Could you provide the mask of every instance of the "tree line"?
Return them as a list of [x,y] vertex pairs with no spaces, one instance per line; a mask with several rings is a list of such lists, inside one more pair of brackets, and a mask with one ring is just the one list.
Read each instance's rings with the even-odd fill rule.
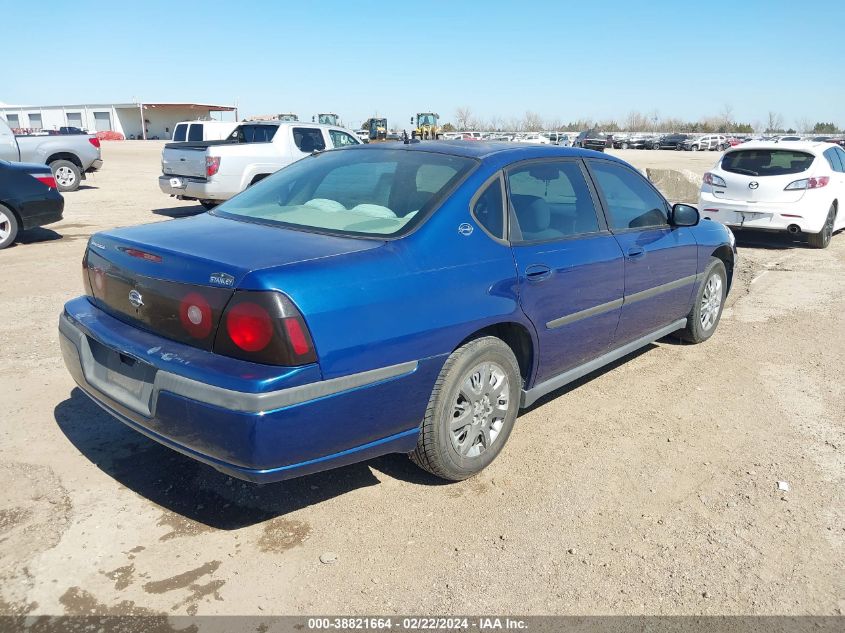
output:
[[495,116],[488,119],[477,116],[471,108],[464,106],[456,109],[453,122],[444,123],[443,128],[445,132],[460,130],[499,131],[513,133],[547,131],[565,131],[569,132],[593,129],[608,133],[619,132],[663,132],[748,134],[755,133],[800,133],[835,134],[843,131],[833,122],[812,122],[808,119],[797,120],[794,127],[786,128],[782,115],[770,110],[765,121],[739,122],[734,119],[732,106],[725,104],[720,113],[693,121],[672,117],[661,116],[656,110],[649,113],[632,111],[622,120],[610,119],[598,120],[586,118],[565,122],[559,119],[544,119],[536,112],[528,111],[521,117],[502,118]]

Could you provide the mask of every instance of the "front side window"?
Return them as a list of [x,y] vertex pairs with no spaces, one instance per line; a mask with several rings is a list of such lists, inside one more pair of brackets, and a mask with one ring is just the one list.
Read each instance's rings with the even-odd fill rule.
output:
[[623,166],[602,161],[590,161],[590,168],[602,193],[608,208],[612,228],[622,230],[666,225],[669,221],[665,201],[641,175]]
[[479,223],[495,238],[504,239],[505,232],[504,207],[502,193],[501,179],[497,177],[485,187],[483,191],[476,199],[472,207],[472,214]]
[[508,173],[509,198],[513,214],[513,225],[511,229],[511,240],[515,242],[530,242],[556,239],[598,231],[599,227],[595,206],[584,174],[578,162],[571,161],[538,161],[511,169]]
[[189,129],[188,136],[188,141],[203,141],[203,124],[192,124]]
[[328,130],[334,147],[341,147],[360,144],[359,141],[348,134],[339,130]]
[[455,184],[478,163],[474,159],[422,151],[362,148],[327,152],[300,160],[257,183],[215,209],[214,213],[226,217],[280,226],[299,227],[315,231],[356,235],[392,236],[402,234],[423,221],[439,204]]
[[775,176],[801,173],[809,169],[814,160],[814,156],[806,152],[784,149],[767,149],[746,149],[729,152],[723,157],[721,166],[725,171],[752,176]]
[[293,128],[292,130],[294,141],[298,149],[305,153],[310,153],[316,151],[321,151],[325,149],[325,141],[322,132],[319,128]]
[[188,125],[183,123],[177,125],[174,131],[173,142],[182,142],[186,140],[187,136],[187,131]]

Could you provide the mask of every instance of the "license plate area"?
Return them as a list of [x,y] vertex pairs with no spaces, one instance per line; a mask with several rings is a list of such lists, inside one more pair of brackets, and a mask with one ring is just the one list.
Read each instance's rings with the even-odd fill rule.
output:
[[89,383],[107,396],[130,409],[147,417],[151,416],[151,404],[156,368],[140,360],[112,349],[90,337],[86,337],[90,354],[90,363],[84,363],[84,372]]
[[172,177],[169,182],[171,187],[174,188],[181,189],[186,188],[186,182],[180,178]]

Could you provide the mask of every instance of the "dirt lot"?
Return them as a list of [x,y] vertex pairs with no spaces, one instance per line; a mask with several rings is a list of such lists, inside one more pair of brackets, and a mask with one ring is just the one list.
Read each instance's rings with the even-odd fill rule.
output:
[[[201,209],[163,196],[157,189],[161,143],[129,142],[104,144],[105,168],[68,196],[64,222],[24,234],[23,243],[1,252],[0,321],[4,333],[0,361],[0,612],[44,614],[130,613],[203,614],[366,613],[673,614],[841,614],[845,608],[845,235],[836,235],[828,251],[814,251],[785,240],[741,240],[741,268],[717,335],[703,346],[688,346],[665,340],[544,400],[521,415],[505,452],[480,477],[446,486],[417,470],[404,456],[393,456],[280,484],[257,486],[231,479],[141,437],[103,413],[75,387],[60,358],[55,324],[63,302],[82,293],[80,262],[88,236],[99,229],[161,220]],[[716,155],[631,150],[617,153],[640,167],[675,167],[704,172]],[[788,481],[791,491],[778,492],[775,482]]]

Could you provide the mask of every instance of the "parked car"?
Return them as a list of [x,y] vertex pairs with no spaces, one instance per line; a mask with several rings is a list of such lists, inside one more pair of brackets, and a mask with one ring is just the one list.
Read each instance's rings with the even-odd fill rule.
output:
[[552,144],[550,138],[537,132],[526,133],[512,139],[514,143],[524,143],[543,144],[548,145]]
[[607,135],[594,130],[589,130],[579,133],[576,137],[573,146],[586,149],[590,149],[603,152],[605,148],[612,145],[612,139]]
[[12,162],[37,163],[49,165],[54,176],[58,190],[64,192],[77,190],[86,174],[100,169],[103,163],[101,156],[100,141],[95,136],[71,134],[63,135],[15,135],[4,119],[0,118],[0,159]]
[[782,142],[794,142],[804,140],[799,136],[791,136],[788,135],[784,136],[775,137],[774,141],[779,143]]
[[4,249],[14,243],[20,230],[25,230],[57,222],[62,219],[64,200],[58,190],[51,170],[47,165],[23,163],[16,163],[0,160],[0,249]]
[[361,129],[355,131],[355,134],[358,139],[364,143],[369,142],[369,130]]
[[719,151],[726,149],[730,146],[727,139],[724,135],[707,135],[698,137],[691,137],[684,140],[681,147],[687,151]]
[[153,439],[234,476],[255,481],[276,481],[393,452],[410,453],[417,464],[442,478],[459,481],[480,471],[503,449],[521,407],[672,332],[696,343],[714,334],[732,278],[736,254],[730,232],[719,222],[701,222],[694,206],[670,205],[645,177],[624,161],[580,150],[546,146],[432,141],[428,143],[363,145],[317,154],[288,166],[204,215],[93,234],[83,261],[86,295],[66,303],[59,327],[62,352],[69,371],[85,393],[122,422]]
[[670,134],[662,137],[658,140],[659,149],[670,149],[679,150],[683,149],[683,143],[687,140],[691,138],[690,135],[684,134]]
[[167,143],[162,152],[162,176],[158,177],[161,192],[186,200],[197,200],[207,208],[212,208],[281,168],[314,152],[332,148],[361,144],[360,140],[353,131],[337,127],[311,123],[272,121],[256,121],[240,124],[226,140],[176,143]]
[[185,121],[177,123],[173,131],[172,142],[192,142],[216,140],[221,140],[230,136],[233,131],[240,123],[236,121],[196,120],[192,121]]
[[633,135],[625,137],[614,137],[613,142],[613,147],[617,149],[645,149],[648,138],[644,135]]
[[654,150],[660,149],[660,142],[663,136],[653,136],[647,138],[645,142],[645,149]]
[[816,248],[827,248],[834,232],[845,227],[845,213],[842,206],[845,201],[845,150],[830,143],[798,142],[754,142],[743,144],[727,152],[713,169],[704,175],[699,204],[704,216],[737,228],[805,234],[810,245]]

